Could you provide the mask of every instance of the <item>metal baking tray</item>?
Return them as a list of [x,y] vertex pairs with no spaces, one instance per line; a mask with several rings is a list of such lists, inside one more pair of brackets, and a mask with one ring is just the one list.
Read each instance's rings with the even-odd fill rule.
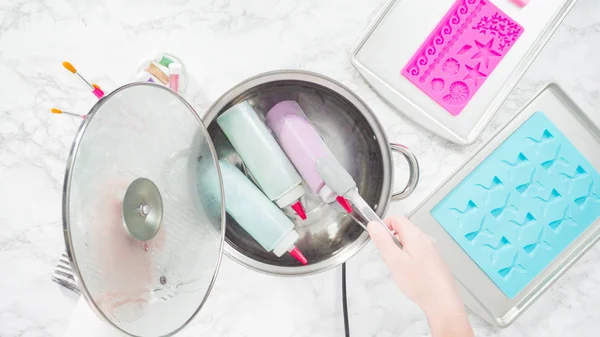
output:
[[494,4],[513,19],[524,27],[524,32],[519,39],[458,116],[453,116],[401,74],[402,70],[456,0],[389,0],[350,53],[352,63],[371,86],[377,92],[389,103],[412,120],[440,136],[458,144],[470,144],[474,142],[562,21],[577,0],[532,0],[525,8],[520,8],[508,0],[493,0]]
[[596,220],[549,264],[524,288],[514,298],[508,298],[476,264],[433,217],[431,211],[451,191],[516,130],[536,112],[543,111],[548,119],[557,126],[564,135],[590,163],[596,170],[600,171],[600,133],[598,118],[594,121],[580,109],[557,84],[549,84],[529,100],[516,116],[490,140],[475,150],[463,166],[459,169],[409,215],[410,219],[426,232],[436,238],[443,257],[461,286],[461,293],[466,305],[473,311],[487,321],[499,327],[507,327],[589,249],[600,239],[600,220]]

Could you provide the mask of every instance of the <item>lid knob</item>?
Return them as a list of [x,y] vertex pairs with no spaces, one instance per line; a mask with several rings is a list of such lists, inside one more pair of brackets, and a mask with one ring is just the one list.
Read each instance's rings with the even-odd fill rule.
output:
[[131,183],[126,190],[123,202],[123,219],[127,230],[136,240],[143,241],[147,241],[153,238],[158,231],[162,222],[163,214],[163,205],[162,198],[157,186],[151,180],[144,178],[138,178]]

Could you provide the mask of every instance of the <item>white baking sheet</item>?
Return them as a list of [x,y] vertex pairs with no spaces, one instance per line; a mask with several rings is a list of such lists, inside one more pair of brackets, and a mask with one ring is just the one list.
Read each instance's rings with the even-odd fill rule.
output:
[[582,111],[561,88],[554,84],[550,84],[533,97],[509,123],[487,142],[474,151],[470,158],[435,191],[423,201],[409,217],[416,224],[427,233],[436,238],[437,244],[443,257],[461,286],[461,294],[466,305],[472,310],[490,323],[500,327],[508,326],[535,301],[590,248],[600,239],[600,220],[596,221],[566,248],[518,294],[513,298],[508,298],[465,252],[431,214],[431,210],[459,184],[516,130],[536,112],[542,111],[551,122],[558,127],[565,136],[596,169],[600,171],[600,138],[599,119]]
[[403,76],[401,72],[414,54],[455,2],[454,0],[392,0],[385,7],[352,52],[352,62],[375,90],[400,111],[419,124],[437,134],[455,143],[468,144],[474,142],[514,86],[575,2],[575,0],[532,0],[525,8],[520,8],[508,0],[496,0],[492,2],[514,20],[524,27],[524,32],[512,48],[458,116],[453,116]]

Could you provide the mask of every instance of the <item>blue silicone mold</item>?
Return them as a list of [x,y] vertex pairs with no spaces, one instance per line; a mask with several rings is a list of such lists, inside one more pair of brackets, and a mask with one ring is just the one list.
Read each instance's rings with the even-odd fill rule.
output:
[[584,157],[542,112],[537,112],[509,137],[442,200],[432,209],[431,214],[509,299],[514,297],[564,249],[600,216],[600,175]]

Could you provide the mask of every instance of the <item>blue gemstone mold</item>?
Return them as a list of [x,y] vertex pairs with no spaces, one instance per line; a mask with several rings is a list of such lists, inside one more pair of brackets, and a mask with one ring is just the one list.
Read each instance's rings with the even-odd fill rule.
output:
[[542,112],[537,112],[526,121],[431,210],[431,214],[506,296],[513,298],[556,258],[559,254],[600,217],[600,174]]

